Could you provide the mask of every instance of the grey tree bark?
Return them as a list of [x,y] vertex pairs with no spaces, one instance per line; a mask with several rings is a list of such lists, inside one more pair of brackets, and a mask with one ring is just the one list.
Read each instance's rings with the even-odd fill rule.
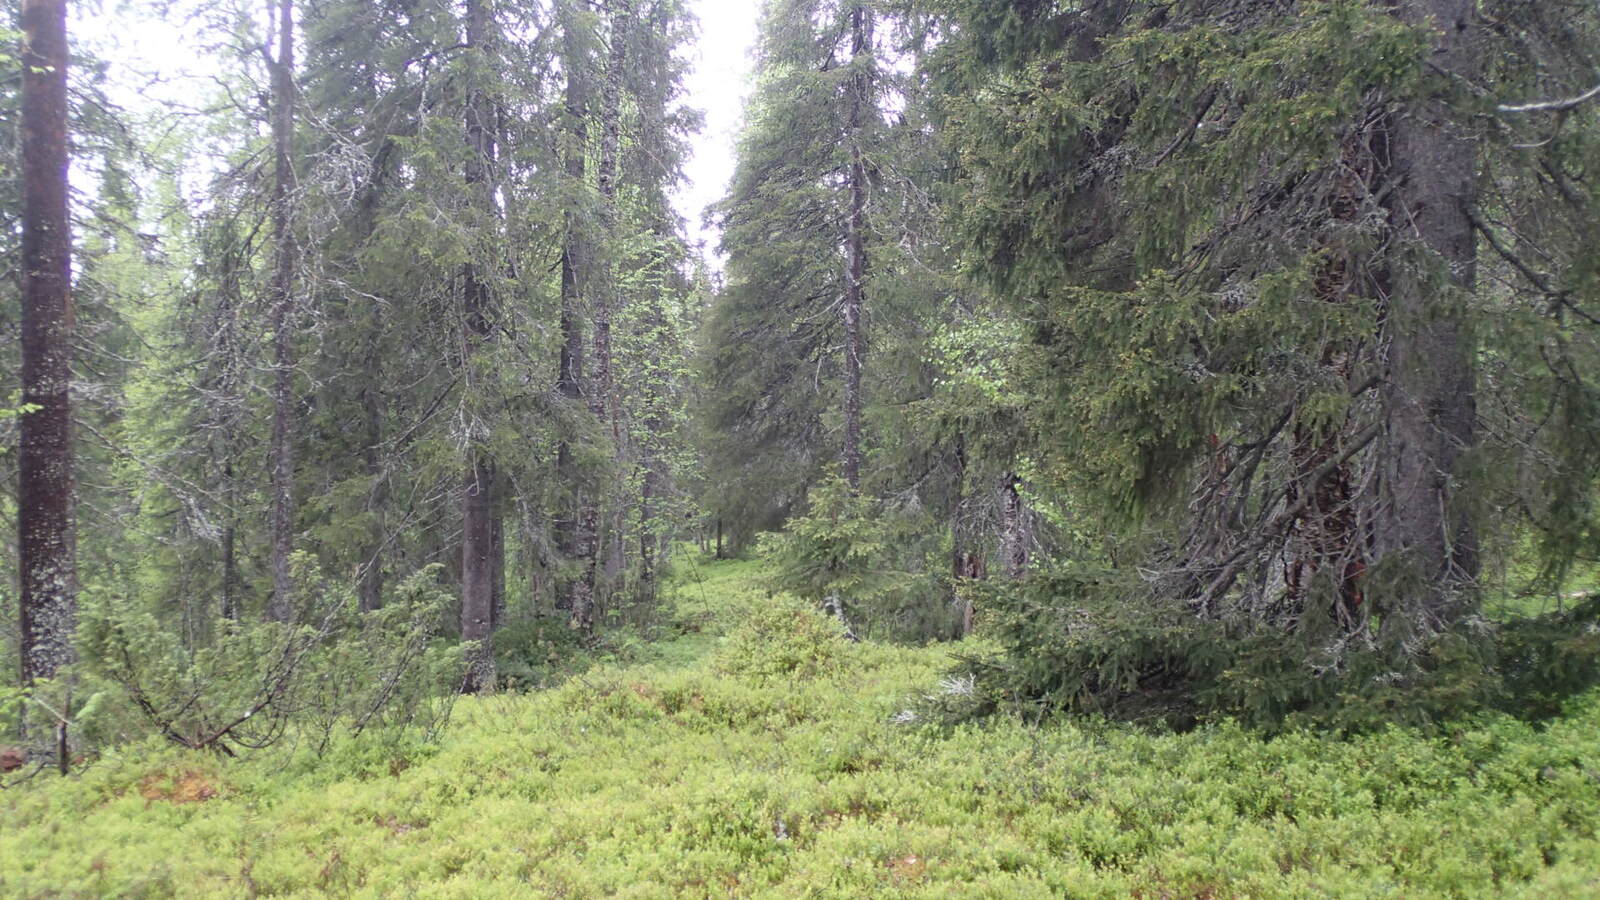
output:
[[[574,404],[584,396],[584,342],[582,308],[587,260],[580,217],[569,208],[565,214],[561,257],[560,324],[563,340],[558,362],[557,391]],[[583,42],[579,36],[576,10],[569,5],[565,11],[565,105],[567,140],[563,162],[571,190],[585,184],[588,135],[587,121],[589,96]],[[568,441],[563,438],[557,446],[557,468],[563,483],[575,492],[568,510],[555,524],[557,546],[563,560],[586,560],[589,555],[583,520],[584,490]],[[581,602],[586,609],[589,599],[583,596],[583,577],[558,580],[556,606],[577,620],[575,608]]]
[[[382,425],[383,409],[382,392],[378,383],[368,383],[362,391],[363,412],[366,422],[366,435],[363,450],[364,469],[371,483],[368,501],[372,517],[359,579],[358,601],[361,612],[370,612],[381,608],[384,586],[383,571],[388,485],[382,458]],[[379,327],[375,316],[369,341],[366,372],[376,374],[379,370]]]
[[968,530],[963,521],[967,509],[966,484],[968,464],[965,433],[957,433],[952,453],[952,495],[950,517],[950,530],[952,545],[952,596],[951,601],[956,620],[955,637],[959,639],[971,634],[975,612],[970,596],[963,596],[963,582],[982,580],[986,577],[984,554],[969,541]]
[[274,334],[273,425],[270,452],[272,501],[270,570],[273,583],[265,615],[272,621],[287,622],[293,617],[289,560],[293,549],[294,410],[293,405],[294,337],[296,314],[295,282],[298,259],[292,228],[295,179],[292,156],[294,124],[294,41],[293,0],[269,0],[275,10],[278,43],[277,55],[272,64],[273,140],[275,173],[272,200],[274,255],[272,323]]
[[[640,452],[641,483],[639,540],[640,572],[639,597],[651,597],[656,589],[657,561],[670,529],[663,529],[657,521],[656,500],[664,497],[669,487],[669,476],[662,451],[670,424],[664,407],[665,401],[663,386],[653,377],[647,379],[643,388],[644,406],[647,410]],[[650,264],[653,270],[648,279],[650,286],[643,325],[663,345],[666,341],[664,298],[669,266],[662,250],[653,251]],[[659,241],[666,227],[659,222],[653,230],[653,236]],[[667,358],[671,349],[662,345],[658,351],[660,358]]]
[[22,103],[21,136],[23,195],[22,238],[22,381],[19,459],[19,510],[21,673],[23,684],[54,677],[59,668],[72,662],[75,619],[75,500],[70,389],[74,316],[70,287],[71,243],[68,203],[68,50],[65,0],[25,0],[22,6]]
[[[1391,222],[1398,247],[1393,265],[1384,334],[1388,349],[1387,378],[1383,393],[1386,428],[1383,436],[1380,509],[1375,535],[1378,559],[1400,553],[1419,582],[1410,593],[1423,597],[1422,624],[1430,629],[1447,625],[1468,611],[1479,567],[1474,523],[1460,493],[1461,457],[1476,444],[1475,378],[1467,296],[1475,280],[1476,243],[1469,212],[1475,197],[1478,166],[1473,140],[1451,117],[1444,97],[1435,97],[1402,112],[1395,120],[1390,150]],[[1435,43],[1429,62],[1457,78],[1470,78],[1481,64],[1468,41],[1472,0],[1407,0],[1395,8],[1402,21],[1431,29]],[[1386,628],[1416,616],[1387,616]]]
[[861,464],[862,366],[865,351],[862,320],[868,259],[865,246],[867,179],[861,136],[867,108],[872,101],[872,76],[868,59],[873,31],[873,15],[858,2],[851,13],[852,54],[848,121],[850,160],[848,179],[850,206],[847,233],[848,272],[842,314],[845,332],[844,436],[841,454],[841,472],[853,491],[859,489]]
[[241,617],[240,581],[236,549],[237,539],[237,490],[234,482],[232,461],[225,464],[223,473],[226,510],[226,520],[222,535],[222,591],[221,614],[224,619],[237,622]]
[[1028,533],[1020,490],[1020,478],[1014,474],[1008,474],[1001,485],[1002,519],[1001,555],[1007,577],[1018,578],[1025,574],[1029,559]]
[[[473,643],[463,690],[472,693],[492,686],[495,672],[492,651],[495,592],[495,552],[494,491],[496,476],[494,460],[483,444],[489,429],[475,418],[469,429],[463,503],[461,639]],[[466,45],[474,55],[466,104],[465,129],[469,150],[465,179],[476,212],[486,221],[494,217],[490,170],[495,151],[492,106],[483,85],[487,67],[488,13],[484,0],[468,0],[466,7]],[[462,267],[466,390],[472,392],[477,384],[474,356],[493,338],[493,293],[474,261]]]
[[[612,316],[617,290],[614,241],[618,215],[616,204],[621,115],[621,86],[626,59],[627,35],[631,28],[631,11],[626,1],[612,4],[609,53],[601,95],[599,160],[596,178],[600,202],[600,266],[592,296],[593,322],[594,381],[587,396],[589,412],[610,432],[617,471],[621,473],[622,431],[615,393],[612,345]],[[619,510],[603,515],[598,490],[586,494],[579,521],[588,555],[581,560],[583,583],[575,595],[573,625],[584,633],[592,630],[598,585],[599,556],[602,542],[608,550],[607,582],[620,575],[621,561],[617,555],[623,548]],[[611,524],[603,543],[601,521]],[[621,490],[613,492],[613,502],[620,500]],[[580,610],[576,599],[583,599],[586,607]]]

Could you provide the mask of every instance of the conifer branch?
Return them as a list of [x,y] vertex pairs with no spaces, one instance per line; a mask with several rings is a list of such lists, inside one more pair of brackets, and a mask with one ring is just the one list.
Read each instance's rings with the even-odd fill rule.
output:
[[1592,88],[1577,96],[1558,100],[1537,102],[1519,105],[1498,105],[1497,112],[1509,114],[1536,112],[1563,112],[1568,111],[1600,96],[1600,83]]
[[[1298,500],[1281,511],[1257,533],[1256,537],[1237,550],[1205,592],[1203,599],[1207,607],[1230,588],[1248,561],[1273,538],[1297,519],[1312,503],[1316,486],[1326,477],[1366,447],[1383,431],[1384,423],[1380,421],[1372,423],[1355,435],[1341,453],[1330,457],[1300,480],[1298,485],[1304,491]],[[1280,495],[1287,496],[1287,488]]]

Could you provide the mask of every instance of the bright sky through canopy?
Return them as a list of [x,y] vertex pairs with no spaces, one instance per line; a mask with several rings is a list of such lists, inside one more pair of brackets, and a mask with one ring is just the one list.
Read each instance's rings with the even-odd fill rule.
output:
[[688,220],[691,239],[704,241],[704,255],[716,265],[719,236],[714,229],[701,227],[703,207],[722,199],[733,171],[736,134],[741,124],[743,105],[751,84],[752,54],[756,39],[760,3],[756,0],[692,0],[692,7],[700,22],[700,36],[695,52],[694,69],[686,84],[689,104],[705,112],[705,128],[693,140],[693,155],[686,167],[686,185],[677,198],[680,211]]
[[[701,25],[698,43],[691,51],[692,70],[685,85],[687,104],[705,114],[705,128],[691,139],[692,154],[685,167],[686,180],[675,196],[676,206],[687,222],[690,243],[699,243],[712,266],[720,268],[717,246],[721,234],[702,223],[705,208],[723,197],[732,174],[735,142],[750,84],[760,5],[759,0],[688,0]],[[110,93],[117,101],[133,109],[150,100],[195,107],[216,84],[211,77],[216,65],[198,45],[194,24],[176,18],[163,22],[151,4],[131,4],[104,9],[97,13],[79,6],[72,25],[74,33],[112,66]]]

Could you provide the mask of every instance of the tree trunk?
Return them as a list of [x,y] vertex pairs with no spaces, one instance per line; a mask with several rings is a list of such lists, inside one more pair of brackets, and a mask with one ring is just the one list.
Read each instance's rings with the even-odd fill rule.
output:
[[66,0],[25,0],[22,7],[22,110],[21,133],[23,208],[21,257],[23,276],[21,403],[27,411],[20,418],[19,509],[21,676],[24,684],[51,677],[72,660],[75,613],[75,561],[73,457],[70,395],[73,312],[70,288],[71,239],[68,205],[68,124]]
[[[478,691],[492,686],[494,675],[492,649],[495,585],[494,490],[496,481],[495,464],[484,444],[490,429],[475,418],[469,429],[463,504],[462,586],[461,639],[474,643],[463,690]],[[488,16],[484,0],[468,0],[466,7],[466,44],[474,56],[465,114],[465,130],[469,151],[464,178],[482,228],[494,218],[490,166],[495,153],[493,113],[483,82],[488,70],[487,48]],[[493,339],[494,299],[475,262],[467,262],[463,269],[465,391],[480,394],[474,356]]]
[[291,605],[292,582],[289,561],[293,546],[294,503],[293,408],[294,329],[296,316],[295,279],[297,262],[292,229],[292,197],[295,177],[292,162],[294,115],[293,103],[294,31],[292,0],[269,0],[275,3],[279,45],[272,69],[273,122],[272,131],[275,165],[273,203],[274,274],[272,279],[274,348],[273,423],[270,454],[272,495],[270,567],[273,585],[266,612],[271,621],[287,622],[295,615]]
[[844,438],[841,456],[841,472],[853,491],[859,489],[861,461],[862,367],[864,351],[862,320],[867,262],[865,243],[866,172],[861,142],[861,133],[872,90],[872,79],[865,56],[869,52],[873,25],[870,13],[859,2],[852,11],[852,65],[857,70],[852,74],[848,121],[851,159],[848,178],[850,206],[847,234],[848,266],[846,292],[842,309],[845,332]]
[[239,579],[236,547],[237,541],[237,493],[232,462],[225,463],[223,473],[226,523],[222,535],[222,600],[221,615],[225,620],[238,621],[241,617]]
[[[662,377],[653,370],[644,380],[643,390],[646,415],[640,451],[642,469],[639,530],[640,570],[640,597],[654,596],[657,567],[657,545],[663,538],[663,531],[654,520],[656,513],[654,501],[668,490],[668,474],[662,455],[662,447],[666,441],[669,427]],[[670,359],[663,299],[668,263],[658,244],[651,257],[650,298],[643,325],[656,344],[653,362]],[[660,242],[663,226],[657,225],[652,236]]]
[[506,573],[505,523],[503,513],[498,507],[491,512],[491,628],[496,631],[505,624],[507,617]]
[[628,534],[627,511],[624,501],[627,474],[619,471],[614,499],[608,517],[607,529],[609,533],[604,543],[604,576],[605,594],[612,599],[622,597],[628,589],[627,580],[628,551],[629,547]]
[[[564,231],[561,258],[560,323],[563,339],[558,362],[557,389],[569,401],[579,401],[584,395],[584,342],[581,307],[586,261],[579,215],[569,209],[564,216]],[[581,190],[586,177],[588,95],[583,48],[576,32],[575,11],[566,10],[565,101],[569,143],[565,150],[564,166],[571,192]],[[573,491],[569,509],[555,524],[557,549],[565,560],[584,559],[583,511],[585,491],[568,440],[564,436],[557,446],[557,467],[561,483]],[[582,576],[557,586],[557,608],[571,613],[582,589]]]
[[623,36],[630,30],[628,3],[613,4],[610,50],[601,102],[601,134],[597,181],[600,198],[601,240],[607,244],[602,254],[603,270],[594,299],[594,343],[596,388],[589,399],[590,408],[600,422],[609,426],[617,453],[621,451],[621,430],[614,397],[611,330],[612,301],[617,292],[616,269],[614,263],[617,220],[616,187],[620,143],[621,95],[622,74],[626,61],[626,41]]
[[[615,195],[620,144],[621,88],[630,16],[626,1],[613,6],[610,34],[610,49],[602,91],[600,117],[601,132],[597,181],[600,203],[601,266],[596,289],[592,294],[594,334],[594,383],[588,397],[588,406],[597,421],[608,427],[611,437],[616,472],[621,473],[622,433],[614,384],[611,319],[617,288],[615,259],[618,215]],[[598,556],[603,546],[607,552],[606,584],[614,586],[620,574],[623,544],[618,511],[600,511],[598,490],[587,496],[582,514],[584,522],[593,522],[587,537],[587,550],[595,557],[583,560],[585,583],[580,591],[593,603],[597,595]],[[593,626],[593,610],[580,617],[575,612],[574,623],[585,632]],[[621,489],[612,492],[612,504],[620,503]],[[610,534],[602,536],[601,523]]]
[[[364,472],[368,479],[368,532],[358,571],[358,608],[363,614],[382,608],[385,588],[385,561],[390,541],[387,512],[391,489],[384,442],[384,417],[387,409],[384,370],[384,339],[387,313],[380,304],[363,304],[366,314],[366,352],[362,363],[364,376],[360,396],[365,427],[362,455]],[[376,231],[383,193],[387,188],[389,162],[393,145],[387,137],[375,152],[373,175],[359,203],[359,232],[363,240],[370,239]],[[378,92],[378,86],[369,80],[368,90]]]
[[656,477],[653,467],[647,461],[643,474],[640,498],[639,550],[640,556],[640,566],[638,596],[641,600],[650,598],[654,594],[655,571],[654,535],[650,517],[654,515],[653,503]]
[[[388,497],[387,481],[381,460],[382,426],[382,406],[378,384],[368,383],[363,392],[363,409],[366,420],[366,438],[363,450],[365,472],[370,482],[368,503],[371,522],[359,580],[359,607],[362,612],[376,611],[382,606],[384,545],[386,541],[385,507]],[[380,363],[377,352],[377,328],[375,324],[367,360],[367,374],[376,378]]]
[[[1475,279],[1476,245],[1469,210],[1475,197],[1478,166],[1472,137],[1451,121],[1446,101],[1437,96],[1395,116],[1390,149],[1391,221],[1397,240],[1384,327],[1389,367],[1383,397],[1386,426],[1381,513],[1375,529],[1378,556],[1401,555],[1418,583],[1402,593],[1422,597],[1421,609],[1385,617],[1385,628],[1420,626],[1431,630],[1446,626],[1468,612],[1479,566],[1472,518],[1458,495],[1459,459],[1476,444],[1473,342],[1466,301]],[[1428,61],[1455,80],[1471,79],[1481,63],[1468,41],[1472,0],[1406,0],[1396,11],[1405,22],[1434,29],[1435,47]]]
[[1002,483],[1002,559],[1007,577],[1018,578],[1025,574],[1029,559],[1028,537],[1020,490],[1020,479],[1014,474],[1008,474]]
[[957,433],[952,456],[952,496],[950,520],[950,529],[952,544],[951,570],[952,580],[952,607],[956,615],[955,638],[965,638],[972,630],[974,610],[970,597],[962,595],[963,582],[985,579],[986,571],[983,552],[969,544],[967,530],[962,521],[967,507],[965,488],[967,469],[965,433]]
[[246,417],[240,383],[244,362],[239,334],[239,320],[236,265],[237,253],[230,250],[225,262],[226,283],[219,292],[213,353],[219,361],[218,369],[208,386],[218,396],[205,418],[208,426],[216,427],[219,438],[217,449],[221,462],[222,517],[224,524],[222,537],[221,616],[232,623],[243,618],[243,581],[240,575],[238,553],[240,510],[240,489],[236,474],[236,462],[240,457],[241,434],[238,426]]
[[[659,458],[654,447],[658,422],[653,415],[646,419],[645,428],[650,432],[643,442],[639,467],[641,478],[639,500],[638,539],[639,569],[636,597],[643,602],[655,594],[657,526],[652,520],[656,513],[654,502],[662,481]],[[647,388],[647,406],[655,399]]]
[[462,601],[461,624],[462,641],[475,642],[469,657],[464,692],[476,692],[492,686],[494,674],[492,648],[494,587],[492,494],[495,475],[492,464],[485,453],[473,452],[468,478],[464,486],[462,559]]

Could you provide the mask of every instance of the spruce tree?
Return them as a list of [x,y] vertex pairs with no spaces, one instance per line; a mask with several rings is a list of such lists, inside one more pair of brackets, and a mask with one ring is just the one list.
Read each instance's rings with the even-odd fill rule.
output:
[[[23,353],[18,482],[19,509],[21,674],[23,684],[54,677],[58,670],[72,662],[76,595],[72,407],[71,395],[73,322],[71,283],[71,231],[68,204],[68,73],[67,6],[64,0],[27,0],[22,6],[21,109],[22,201],[20,263],[23,280],[21,343]],[[66,769],[65,721],[61,723],[58,751],[63,773]]]
[[271,4],[277,41],[276,54],[270,61],[271,76],[273,180],[271,203],[273,247],[272,303],[271,326],[273,335],[272,438],[270,457],[272,494],[271,553],[272,592],[266,610],[268,618],[285,623],[293,618],[290,565],[295,521],[294,490],[294,451],[295,436],[294,386],[298,236],[293,233],[297,187],[294,166],[295,97],[294,74],[295,25],[293,0],[276,0]]
[[721,434],[712,447],[710,469],[730,498],[717,503],[742,533],[774,524],[797,503],[825,460],[835,460],[847,481],[858,487],[862,462],[863,377],[871,272],[869,157],[883,127],[873,38],[875,9],[871,4],[794,0],[769,5],[762,19],[757,91],[752,99],[730,196],[720,204],[729,280],[708,320],[706,365],[713,392],[706,410],[709,428]]

